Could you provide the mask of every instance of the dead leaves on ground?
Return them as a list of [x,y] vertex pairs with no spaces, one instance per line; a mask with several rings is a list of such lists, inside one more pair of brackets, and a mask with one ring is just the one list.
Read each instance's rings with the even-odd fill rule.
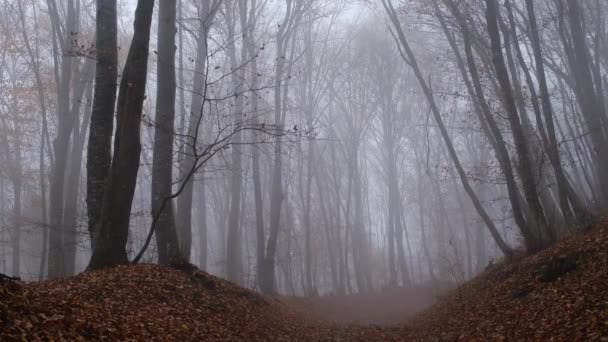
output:
[[573,236],[540,253],[515,262],[495,266],[454,292],[443,301],[430,309],[411,323],[412,329],[407,335],[413,339],[426,340],[462,340],[466,341],[505,340],[570,341],[608,341],[608,219],[603,219],[589,232]]
[[45,340],[198,341],[448,341],[528,340],[549,341],[608,341],[608,220],[603,220],[589,233],[574,236],[545,251],[518,261],[495,266],[448,296],[444,300],[416,318],[409,326],[391,327],[340,325],[306,319],[278,300],[265,297],[190,267],[164,267],[153,265],[128,266],[84,274],[66,279],[36,283],[28,283],[0,280],[0,341]]
[[182,341],[287,341],[301,340],[316,341],[397,340],[382,329],[371,327],[340,327],[303,319],[277,300],[263,296],[197,270],[181,270],[153,265],[139,265],[87,273],[66,279],[36,283],[4,282],[0,284],[0,340],[59,340]]

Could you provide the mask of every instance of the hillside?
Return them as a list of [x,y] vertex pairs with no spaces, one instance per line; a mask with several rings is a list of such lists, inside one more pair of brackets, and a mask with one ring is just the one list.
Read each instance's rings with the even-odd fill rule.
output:
[[413,328],[408,336],[415,339],[430,340],[513,340],[608,341],[608,220],[604,219],[593,226],[589,232],[575,235],[535,255],[492,267],[448,296],[410,323]]
[[[536,255],[493,266],[475,279],[449,294],[438,303],[406,324],[389,326],[349,325],[320,320],[319,308],[332,308],[332,298],[325,304],[322,298],[313,299],[281,300],[265,297],[185,265],[166,267],[151,265],[130,266],[83,274],[63,280],[27,283],[0,280],[0,340],[66,339],[71,340],[170,340],[249,341],[315,341],[504,340],[574,340],[608,341],[608,221],[604,220],[585,233],[576,235]],[[311,306],[312,315],[302,315],[301,310],[308,302]],[[392,299],[398,304],[406,298],[402,295]],[[388,307],[378,301],[376,312]],[[370,297],[364,305],[371,306],[374,299]],[[350,306],[351,310],[361,310],[355,303]],[[400,321],[398,317],[391,323]]]

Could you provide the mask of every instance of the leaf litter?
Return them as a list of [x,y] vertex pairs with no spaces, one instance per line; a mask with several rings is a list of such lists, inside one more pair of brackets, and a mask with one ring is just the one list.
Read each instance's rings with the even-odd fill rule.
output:
[[0,341],[67,340],[72,341],[108,340],[133,341],[449,341],[529,340],[544,341],[608,341],[608,219],[603,219],[587,232],[574,235],[539,253],[491,266],[476,278],[448,294],[438,303],[408,322],[389,325],[372,325],[337,323],[311,318],[281,300],[259,294],[203,272],[188,264],[173,265],[169,267],[150,264],[120,267],[77,275],[69,278],[39,282],[0,280]]

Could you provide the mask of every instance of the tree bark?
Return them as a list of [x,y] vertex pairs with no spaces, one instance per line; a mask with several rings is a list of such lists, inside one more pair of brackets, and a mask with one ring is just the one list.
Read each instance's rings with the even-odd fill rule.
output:
[[129,230],[129,222],[132,202],[136,184],[141,149],[140,136],[140,124],[146,87],[148,54],[154,0],[138,0],[135,16],[134,32],[119,90],[117,106],[118,116],[113,158],[104,193],[104,197],[100,220],[95,229],[96,241],[91,258],[88,269],[92,270],[114,266],[128,263],[126,248]]
[[118,54],[117,45],[117,0],[97,0],[96,5],[97,14],[96,29],[96,49],[97,65],[95,71],[95,85],[92,111],[91,115],[87,151],[87,192],[86,197],[88,220],[88,227],[92,250],[95,245],[95,236],[94,229],[99,220],[103,199],[103,194],[111,163],[112,136],[114,121],[114,113],[116,97],[117,83]]
[[155,230],[159,263],[167,264],[179,257],[179,248],[177,238],[173,205],[171,200],[164,208],[161,207],[164,200],[172,196],[172,178],[176,85],[175,62],[176,48],[175,44],[176,30],[176,0],[164,0],[159,2],[157,70],[158,78],[157,87],[156,108],[152,168],[151,207],[153,217],[159,215]]

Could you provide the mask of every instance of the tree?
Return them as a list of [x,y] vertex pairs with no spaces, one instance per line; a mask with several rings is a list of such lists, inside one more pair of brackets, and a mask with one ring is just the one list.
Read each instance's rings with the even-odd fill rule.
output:
[[159,263],[166,264],[177,258],[180,253],[177,238],[173,206],[171,202],[161,210],[161,206],[164,199],[171,196],[172,190],[172,179],[175,109],[176,84],[175,65],[176,47],[175,43],[176,29],[176,0],[164,0],[159,3],[157,70],[158,77],[157,88],[153,155],[151,201],[153,216],[160,216],[157,223],[156,238]]
[[105,186],[103,204],[99,220],[95,229],[96,241],[88,268],[92,270],[128,263],[126,247],[129,231],[129,223],[132,203],[138,172],[141,147],[140,138],[140,127],[147,75],[147,64],[150,33],[154,4],[154,0],[138,0],[137,7],[135,13],[134,32],[121,81],[118,95],[117,110],[118,114],[113,156],[107,181]]
[[[275,259],[281,215],[281,210],[284,194],[282,189],[283,185],[282,169],[283,161],[283,141],[282,136],[277,136],[274,147],[274,158],[272,183],[270,193],[270,229],[264,257],[264,261],[259,270],[260,291],[267,294],[276,292],[275,281]],[[278,29],[276,40],[276,50],[274,100],[274,124],[279,131],[283,131],[285,120],[284,96],[283,91],[285,86],[283,80],[285,76],[285,72],[290,66],[286,65],[289,43],[302,19],[303,15],[312,4],[311,0],[286,0],[286,13]]]
[[[186,139],[182,149],[183,157],[180,162],[179,171],[179,178],[181,183],[185,184],[184,190],[177,200],[177,208],[176,223],[181,253],[185,259],[189,261],[192,242],[192,223],[193,179],[186,176],[195,164],[195,146],[198,138],[200,125],[203,115],[204,98],[207,91],[208,65],[208,44],[207,40],[217,12],[223,0],[202,1],[198,30],[192,94]],[[204,223],[199,232],[202,236],[207,234]],[[203,239],[205,246],[201,246],[201,250],[206,250],[206,239]],[[201,193],[204,202],[204,184]],[[199,266],[204,269],[207,262]],[[206,222],[206,214],[201,219]],[[203,210],[201,214],[205,214],[207,210]]]
[[[560,157],[554,122],[554,114],[546,78],[542,48],[540,42],[539,31],[534,8],[533,0],[525,0],[530,26],[529,30],[536,68],[536,75],[538,80],[543,114],[545,119],[548,139],[547,153],[555,172],[559,194],[560,204],[563,212],[568,213],[570,204],[571,205],[578,224],[587,225],[590,221],[591,215],[585,207],[582,201],[570,183],[566,176]],[[571,220],[568,224],[575,224]]]
[[553,229],[548,227],[545,215],[537,193],[535,177],[533,172],[530,148],[527,143],[516,105],[508,72],[503,57],[497,18],[497,5],[495,0],[486,0],[486,16],[488,31],[491,40],[492,62],[495,68],[501,92],[500,96],[505,103],[508,118],[516,148],[519,161],[520,175],[523,185],[524,195],[531,209],[531,214],[529,217],[532,221],[529,223],[532,228],[534,238],[528,241],[528,250],[534,252],[544,247],[543,234],[549,234],[551,239],[555,239],[554,233]]
[[111,147],[117,86],[118,53],[117,46],[117,17],[116,0],[97,0],[96,5],[96,64],[94,97],[89,129],[89,136],[87,148],[87,201],[88,228],[91,239],[91,245],[94,249],[95,241],[95,235],[94,230],[99,220],[103,199],[103,194],[111,163]]
[[77,32],[77,15],[73,0],[69,0],[67,7],[66,28],[61,32],[59,15],[56,6],[53,6],[54,2],[48,2],[51,19],[54,30],[53,41],[57,40],[60,42],[61,60],[60,73],[57,78],[58,89],[57,94],[57,112],[58,122],[57,135],[53,142],[53,147],[55,158],[51,174],[50,191],[50,229],[48,274],[50,278],[60,277],[64,275],[64,249],[63,239],[65,227],[63,219],[64,209],[64,189],[69,146],[69,140],[73,126],[73,113],[70,109],[70,100],[72,89],[72,82],[76,65],[70,53],[69,48],[72,43],[72,33]]
[[456,168],[462,184],[474,205],[476,210],[483,220],[499,248],[507,256],[511,256],[513,252],[501,236],[492,220],[482,205],[470,184],[445,126],[431,90],[417,63],[415,56],[410,48],[391,0],[382,0],[382,3],[391,21],[396,32],[395,38],[400,47],[405,53],[401,52],[402,57],[407,64],[412,68],[419,83],[428,101],[431,111],[440,130],[441,135],[445,143],[453,163]]

